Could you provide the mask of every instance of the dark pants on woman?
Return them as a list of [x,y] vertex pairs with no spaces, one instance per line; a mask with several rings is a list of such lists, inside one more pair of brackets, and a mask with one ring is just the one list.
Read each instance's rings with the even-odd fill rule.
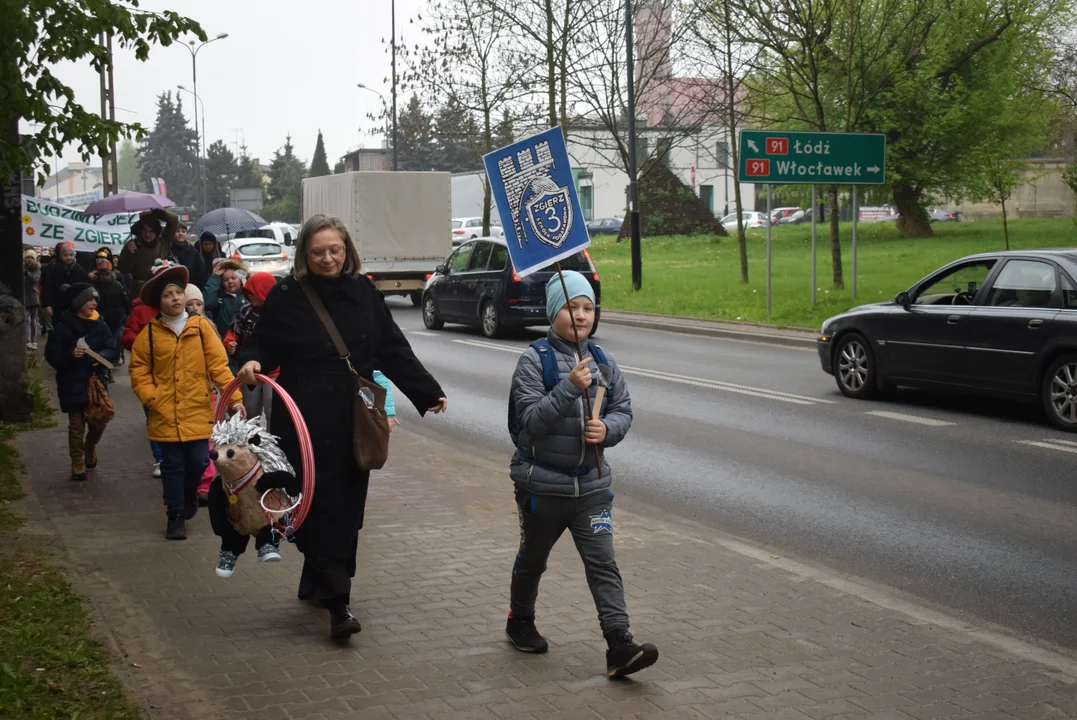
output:
[[197,508],[197,488],[209,463],[208,439],[183,442],[158,442],[162,456],[161,466],[164,502],[170,514],[193,511]]

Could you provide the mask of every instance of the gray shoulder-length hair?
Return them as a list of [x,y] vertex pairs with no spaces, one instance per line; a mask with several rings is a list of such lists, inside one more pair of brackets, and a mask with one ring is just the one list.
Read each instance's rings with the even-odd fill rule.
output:
[[338,231],[345,244],[346,259],[341,272],[342,276],[351,277],[359,275],[361,271],[361,262],[356,246],[347,227],[339,217],[325,214],[316,214],[305,221],[300,231],[295,253],[293,273],[297,280],[305,280],[310,272],[307,263],[307,252],[309,243],[315,234],[326,229],[333,229]]

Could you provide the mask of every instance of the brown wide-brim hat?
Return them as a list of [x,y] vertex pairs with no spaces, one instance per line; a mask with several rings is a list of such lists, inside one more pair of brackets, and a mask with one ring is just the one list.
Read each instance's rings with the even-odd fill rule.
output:
[[145,282],[140,291],[140,298],[143,304],[156,309],[160,309],[160,298],[163,291],[168,284],[175,284],[185,289],[189,281],[189,273],[186,266],[168,263],[168,261],[158,260],[154,266],[155,271],[151,278]]

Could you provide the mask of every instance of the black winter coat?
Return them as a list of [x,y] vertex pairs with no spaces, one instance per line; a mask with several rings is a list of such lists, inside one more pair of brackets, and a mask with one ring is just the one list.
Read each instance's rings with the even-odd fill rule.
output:
[[88,405],[88,383],[91,375],[97,372],[104,378],[105,368],[86,355],[75,359],[74,352],[79,338],[85,337],[87,345],[104,358],[114,363],[118,360],[119,355],[114,335],[102,317],[95,320],[83,319],[71,310],[55,315],[54,330],[49,333],[45,351],[45,359],[55,368],[59,402],[62,413],[82,412]]
[[177,246],[174,242],[170,248],[170,258],[174,263],[181,264],[187,267],[189,274],[189,282],[202,290],[208,277],[203,263],[202,255],[198,248],[185,241],[182,246]]
[[127,318],[131,311],[131,304],[124,285],[117,274],[110,271],[111,278],[104,280],[98,270],[90,275],[90,279],[99,296],[97,309],[112,332],[125,327]]
[[55,315],[70,309],[62,306],[63,301],[62,286],[80,282],[89,282],[88,274],[76,261],[69,265],[65,265],[57,258],[44,272],[43,287],[42,307],[52,307]]
[[[347,562],[353,575],[358,531],[363,524],[369,472],[359,470],[352,453],[352,400],[356,391],[354,381],[296,279],[290,275],[270,290],[255,329],[238,351],[239,363],[258,360],[264,374],[279,366],[279,383],[300,408],[313,444],[316,473],[313,506],[295,538],[299,549],[307,555],[326,556]],[[361,375],[371,381],[373,370],[379,369],[410,399],[421,415],[445,396],[440,386],[419,361],[375,286],[364,276],[326,280],[311,275],[310,279],[349,348],[353,365]],[[274,396],[271,432],[281,438],[280,445],[299,474],[302,463],[291,419],[280,397]]]

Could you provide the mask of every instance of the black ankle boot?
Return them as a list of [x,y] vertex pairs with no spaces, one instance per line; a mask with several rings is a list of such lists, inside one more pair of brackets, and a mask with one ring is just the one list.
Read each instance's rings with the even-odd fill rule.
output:
[[185,521],[182,513],[176,513],[170,512],[167,519],[166,534],[166,538],[170,540],[183,540],[187,539],[187,531],[185,525]]
[[345,639],[361,631],[361,626],[358,620],[351,612],[347,605],[341,605],[330,609],[330,634],[333,639]]
[[613,630],[605,635],[608,644],[607,657],[607,677],[622,677],[654,665],[659,656],[658,649],[652,644],[639,645],[634,642],[633,637],[627,630]]
[[510,616],[507,621],[506,630],[506,635],[517,649],[525,652],[541,654],[548,652],[548,642],[538,631],[533,617],[515,618]]

